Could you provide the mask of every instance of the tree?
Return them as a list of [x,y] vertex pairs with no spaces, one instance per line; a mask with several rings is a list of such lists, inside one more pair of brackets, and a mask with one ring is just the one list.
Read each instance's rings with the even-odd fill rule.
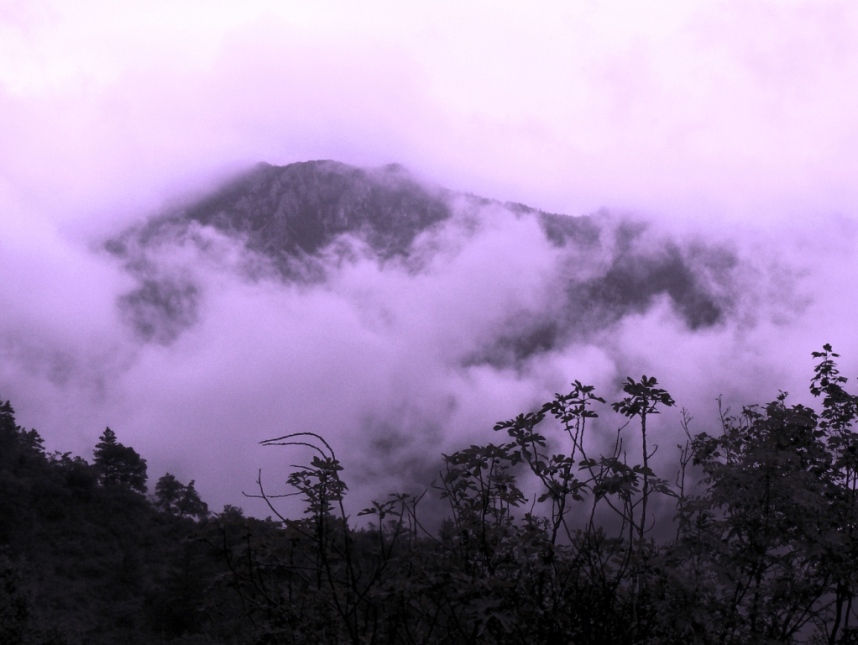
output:
[[17,471],[22,467],[32,465],[34,461],[43,461],[45,457],[44,453],[43,440],[37,431],[32,429],[27,432],[16,424],[15,413],[9,401],[0,400],[0,469],[7,468],[13,471]]
[[853,603],[858,576],[854,560],[858,549],[858,503],[855,453],[858,439],[854,426],[858,413],[858,397],[843,390],[847,380],[838,373],[830,344],[812,356],[822,359],[811,382],[811,394],[824,397],[822,413],[801,405],[788,405],[786,392],[765,406],[746,406],[738,417],[723,413],[721,436],[698,434],[692,441],[693,462],[702,468],[704,491],[680,509],[682,533],[676,552],[683,573],[675,579],[686,582],[685,598],[680,599],[673,587],[674,603],[697,607],[686,614],[707,617],[709,624],[696,627],[724,642],[794,642],[813,626],[827,643],[853,643],[856,633],[849,620],[855,618]]
[[208,515],[208,506],[204,503],[195,489],[193,480],[186,486],[179,481],[171,473],[167,473],[158,480],[155,489],[155,505],[159,510],[182,517],[194,517],[200,520]]
[[133,448],[125,446],[117,441],[115,433],[107,426],[94,450],[94,464],[98,472],[99,482],[105,487],[118,487],[132,490],[141,493],[145,493],[147,489],[147,462]]
[[[584,428],[606,401],[580,382],[536,410],[496,424],[512,441],[471,446],[443,457],[443,469],[433,486],[451,506],[437,537],[417,521],[416,504],[397,494],[358,513],[378,519],[366,529],[350,526],[341,502],[347,489],[331,447],[319,435],[300,431],[263,444],[307,447],[317,452],[309,466],[297,466],[286,480],[307,501],[308,520],[294,521],[277,514],[284,524],[273,535],[247,534],[227,552],[233,582],[252,621],[285,641],[300,642],[310,633],[315,642],[464,643],[686,643],[824,643],[844,645],[857,643],[858,546],[858,396],[849,393],[834,361],[838,355],[826,344],[811,383],[811,394],[822,399],[822,411],[789,403],[785,392],[766,405],[748,405],[736,417],[722,410],[719,432],[690,434],[690,415],[683,409],[680,422],[688,443],[679,447],[679,466],[674,485],[655,472],[649,420],[675,403],[655,378],[628,379],[621,386],[624,398],[608,406],[620,417],[613,448],[594,454]],[[629,424],[640,435],[641,455],[636,460],[623,446]],[[652,529],[674,513],[674,532]],[[686,488],[686,471],[697,480]],[[272,505],[261,485],[260,496]]]
[[9,401],[0,400],[0,454],[5,458],[17,448],[19,429],[15,421],[14,410]]

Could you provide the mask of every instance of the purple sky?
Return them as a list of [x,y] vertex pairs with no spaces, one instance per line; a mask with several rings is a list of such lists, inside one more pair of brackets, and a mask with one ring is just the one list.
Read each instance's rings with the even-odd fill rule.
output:
[[[491,424],[546,398],[574,377],[608,386],[627,373],[653,372],[702,421],[718,393],[771,399],[779,388],[802,393],[811,367],[809,352],[830,341],[843,355],[847,375],[858,374],[856,226],[858,211],[858,6],[850,2],[559,2],[532,7],[523,3],[414,3],[148,2],[149,3],[0,1],[0,398],[13,400],[21,424],[39,429],[52,448],[88,456],[106,424],[149,460],[152,481],[168,470],[197,486],[214,507],[243,502],[260,465],[275,483],[289,455],[259,448],[256,441],[295,429],[323,430],[355,462],[365,457],[364,476],[380,477],[385,468],[372,443],[405,434],[413,454],[455,449],[459,442],[489,440]],[[200,325],[168,347],[139,344],[120,321],[115,302],[133,283],[110,258],[93,250],[100,240],[183,196],[204,191],[234,169],[263,160],[277,165],[322,157],[368,167],[397,161],[428,182],[557,212],[582,215],[603,208],[651,217],[661,229],[680,236],[731,241],[747,264],[740,315],[718,329],[691,334],[663,307],[624,323],[610,334],[546,356],[526,372],[451,367],[516,301],[538,311],[552,298],[535,277],[549,272],[553,252],[532,227],[498,218],[497,231],[440,261],[416,281],[363,262],[346,269],[324,289],[310,291],[243,282],[227,269],[235,248],[223,240],[220,258],[188,256],[169,259],[196,271],[209,290]]]

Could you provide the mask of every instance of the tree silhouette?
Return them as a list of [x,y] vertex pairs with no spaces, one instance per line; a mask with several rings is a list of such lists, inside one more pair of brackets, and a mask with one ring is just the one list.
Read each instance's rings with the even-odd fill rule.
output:
[[[262,443],[314,451],[284,478],[292,492],[268,495],[258,477],[259,494],[276,516],[257,520],[233,506],[210,515],[194,487],[166,473],[146,499],[146,462],[107,427],[95,449],[95,464],[66,453],[45,454],[39,434],[17,426],[11,406],[0,399],[0,643],[236,643],[331,643],[550,645],[555,643],[639,645],[661,643],[718,644],[771,643],[858,644],[858,396],[849,392],[830,345],[824,346],[810,384],[820,409],[789,403],[785,392],[766,405],[747,405],[737,415],[719,407],[721,422],[693,435],[687,410],[678,418],[687,440],[675,465],[655,460],[649,420],[673,407],[673,399],[651,376],[618,384],[620,401],[610,404],[581,382],[539,407],[494,425],[503,442],[475,444],[443,456],[438,478],[421,494],[395,493],[356,514],[363,519],[352,525],[343,500],[349,490],[332,446],[319,434],[298,431]],[[278,513],[276,499],[297,494],[305,501],[304,517],[293,519]],[[427,495],[439,496],[448,506],[424,523],[417,504]],[[632,452],[625,447],[632,438],[641,445]]]
[[187,486],[182,484],[172,473],[167,473],[156,482],[154,504],[159,510],[182,517],[193,517],[201,520],[208,515],[208,506],[200,497],[194,486],[195,482],[191,480]]
[[94,450],[94,463],[98,472],[99,482],[105,487],[119,487],[128,489],[141,493],[145,493],[147,489],[147,462],[133,448],[125,446],[117,441],[115,433],[107,426]]

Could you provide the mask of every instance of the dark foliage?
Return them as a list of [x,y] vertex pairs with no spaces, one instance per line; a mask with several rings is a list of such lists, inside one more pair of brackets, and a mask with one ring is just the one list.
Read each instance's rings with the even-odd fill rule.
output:
[[183,485],[172,474],[168,473],[159,479],[156,485],[154,503],[159,510],[183,517],[192,517],[198,519],[204,519],[208,514],[208,506],[199,496],[194,486],[195,482],[191,480],[188,485]]
[[[266,445],[310,448],[312,457],[287,475],[287,484],[306,502],[303,518],[285,518],[260,482],[258,496],[267,501],[276,519],[257,520],[230,506],[212,516],[194,488],[168,473],[157,481],[153,498],[145,499],[145,461],[107,429],[96,447],[94,464],[65,453],[46,454],[38,432],[17,427],[10,403],[0,404],[0,643],[250,643],[445,643],[830,643],[857,643],[855,593],[858,583],[858,398],[847,391],[830,346],[824,346],[811,382],[811,393],[821,401],[821,411],[790,403],[784,392],[766,405],[745,407],[737,416],[723,410],[719,432],[691,434],[688,413],[681,414],[687,441],[680,445],[676,472],[668,479],[652,469],[651,419],[675,402],[653,377],[625,381],[622,399],[610,405],[580,381],[536,410],[496,424],[499,441],[466,447],[448,456],[431,489],[450,509],[439,529],[426,528],[417,512],[422,497],[395,493],[360,512],[362,524],[351,521],[342,505],[348,490],[335,450],[319,435],[297,432],[267,441]],[[605,454],[591,453],[593,422],[604,411],[618,415],[615,446]],[[640,447],[637,459],[625,448],[633,431]]]
[[[854,597],[858,575],[855,420],[858,415],[858,398],[846,392],[830,347],[824,347],[810,388],[822,400],[823,413],[788,403],[784,393],[765,406],[748,406],[736,417],[724,411],[720,433],[691,435],[689,414],[682,414],[687,443],[679,445],[678,474],[669,481],[650,468],[655,449],[648,440],[647,420],[675,402],[653,377],[626,380],[623,398],[609,407],[622,418],[612,453],[590,454],[587,427],[605,401],[579,381],[537,410],[496,425],[507,441],[470,446],[444,458],[445,466],[433,486],[449,506],[449,516],[439,532],[426,530],[417,517],[418,498],[395,494],[360,513],[376,520],[369,528],[352,528],[341,504],[347,490],[334,451],[317,435],[298,433],[268,441],[268,445],[311,446],[318,452],[309,465],[297,468],[286,481],[306,500],[306,517],[299,521],[279,516],[281,528],[243,543],[230,555],[235,585],[256,628],[256,642],[397,643],[852,643],[856,640]],[[632,429],[639,435],[640,457],[633,459],[623,445]],[[668,506],[674,506],[673,531],[664,531]],[[524,478],[540,487],[531,497],[524,494]],[[274,498],[260,485],[259,493],[277,514]]]
[[145,461],[131,448],[118,443],[114,433],[106,429],[95,451],[95,464],[66,453],[45,454],[39,434],[16,426],[12,405],[0,401],[0,568],[0,642],[7,644],[92,644],[181,642],[188,643],[225,642],[208,636],[210,622],[206,617],[206,587],[225,570],[213,552],[196,537],[206,520],[195,506],[199,523],[184,516],[160,511],[142,495],[146,479]]
[[94,450],[94,464],[100,483],[105,486],[123,488],[142,493],[146,493],[147,469],[146,462],[133,448],[125,446],[117,441],[115,433],[108,427],[101,436]]

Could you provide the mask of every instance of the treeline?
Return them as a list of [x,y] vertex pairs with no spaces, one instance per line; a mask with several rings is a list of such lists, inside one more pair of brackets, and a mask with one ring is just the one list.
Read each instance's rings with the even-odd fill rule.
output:
[[[657,473],[652,466],[651,417],[676,403],[654,378],[627,379],[621,400],[609,404],[580,381],[538,409],[494,426],[500,441],[471,446],[443,458],[443,469],[422,495],[394,494],[349,518],[343,505],[347,487],[340,462],[322,435],[295,432],[263,443],[312,450],[311,463],[294,468],[286,481],[306,504],[302,518],[281,516],[276,496],[259,487],[275,519],[256,520],[231,507],[212,515],[193,488],[166,474],[146,497],[146,461],[107,429],[95,447],[93,463],[63,453],[45,454],[39,434],[17,427],[10,404],[0,404],[0,610],[0,643],[415,643],[594,643],[858,643],[855,591],[858,585],[858,396],[848,393],[830,345],[821,351],[809,386],[821,409],[790,404],[783,393],[768,404],[723,411],[717,433],[692,433],[688,414],[681,415],[684,434],[673,473]],[[615,414],[613,449],[600,455],[591,451],[594,419]],[[420,513],[420,500],[427,494],[441,498],[449,511],[439,530],[426,527]]]
[[147,464],[133,448],[121,444],[112,430],[106,428],[95,448],[92,463],[68,453],[46,453],[39,433],[17,426],[11,403],[0,401],[0,644],[150,643],[169,642],[205,643],[219,641],[188,639],[189,635],[205,633],[211,623],[205,613],[210,587],[225,570],[218,550],[206,546],[203,531],[212,517],[191,482],[185,486],[168,473],[157,481],[153,495],[147,497]]

